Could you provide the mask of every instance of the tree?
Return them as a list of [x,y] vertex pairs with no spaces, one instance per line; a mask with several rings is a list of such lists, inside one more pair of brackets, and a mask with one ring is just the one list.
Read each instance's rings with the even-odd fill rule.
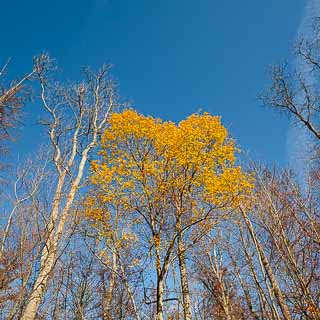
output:
[[242,213],[245,224],[253,241],[261,263],[270,282],[271,288],[284,317],[290,319],[296,314],[304,315],[309,319],[319,319],[319,301],[317,283],[319,272],[319,251],[318,232],[319,224],[318,201],[311,194],[307,197],[302,195],[293,179],[292,174],[285,171],[277,174],[266,170],[265,172],[256,171],[257,183],[257,192],[254,197],[255,204],[252,218],[242,209]]
[[[223,244],[219,238],[222,227],[219,232],[215,234],[212,239],[209,234],[203,239],[194,253],[194,277],[200,284],[202,289],[199,295],[201,298],[199,314],[203,314],[203,319],[224,319],[228,320],[243,319],[251,319],[251,315],[243,302],[244,299],[240,296],[240,291],[235,280],[235,273],[233,273],[232,261],[226,259],[227,254]],[[223,233],[228,233],[224,229]]]
[[84,80],[80,83],[63,86],[52,79],[52,72],[55,68],[53,61],[48,55],[43,55],[35,59],[34,69],[40,86],[40,92],[39,97],[47,117],[42,123],[48,128],[48,136],[52,149],[50,167],[55,190],[50,195],[48,210],[45,221],[46,236],[42,243],[42,248],[39,258],[39,270],[35,276],[35,281],[21,316],[23,320],[35,319],[41,302],[46,292],[49,280],[59,257],[66,224],[67,224],[74,201],[81,186],[89,156],[97,144],[100,136],[107,124],[108,118],[116,104],[116,94],[114,84],[109,75],[110,65],[105,65],[99,71],[94,72],[87,68],[83,70]]
[[293,51],[294,58],[296,62],[294,68],[289,68],[287,63],[277,65],[273,65],[270,69],[271,86],[260,97],[264,105],[279,111],[291,117],[296,124],[304,127],[313,139],[313,143],[316,147],[315,154],[310,156],[310,158],[319,159],[319,150],[320,128],[319,118],[320,112],[320,95],[318,82],[320,74],[320,17],[313,18],[313,22],[309,37],[305,35],[300,35],[299,40],[294,44]]
[[95,220],[97,225],[106,220],[118,209],[127,229],[135,233],[141,246],[147,244],[146,251],[151,253],[156,279],[156,319],[163,320],[164,306],[164,282],[170,266],[178,257],[180,270],[184,315],[184,319],[191,319],[192,314],[186,267],[185,255],[189,246],[196,242],[213,227],[218,213],[222,208],[231,210],[237,206],[245,194],[251,193],[252,179],[243,172],[235,163],[235,143],[228,136],[227,130],[221,125],[220,118],[207,114],[194,114],[177,125],[141,115],[131,110],[113,114],[110,119],[110,126],[104,131],[101,142],[100,159],[92,162],[92,170],[91,181],[97,191],[94,196],[105,206],[87,211],[87,216]]
[[6,141],[12,137],[12,130],[17,124],[18,120],[20,117],[21,109],[26,102],[30,96],[30,86],[28,86],[28,82],[34,78],[35,72],[35,67],[28,73],[23,76],[19,77],[12,81],[7,80],[7,76],[10,60],[10,58],[3,66],[0,71],[0,139],[1,143],[0,147],[0,151],[3,152],[6,150]]
[[1,283],[0,287],[1,295],[1,314],[7,319],[15,319],[20,317],[25,300],[29,293],[30,286],[34,273],[34,268],[37,263],[42,244],[42,240],[45,236],[45,228],[42,219],[47,208],[44,201],[39,202],[41,193],[40,189],[45,190],[44,186],[49,184],[49,180],[48,173],[46,169],[47,162],[44,154],[40,151],[40,155],[33,154],[32,158],[28,159],[25,164],[19,164],[16,174],[12,176],[13,182],[12,191],[10,187],[2,194],[2,198],[4,211],[3,222],[0,232],[0,273]]

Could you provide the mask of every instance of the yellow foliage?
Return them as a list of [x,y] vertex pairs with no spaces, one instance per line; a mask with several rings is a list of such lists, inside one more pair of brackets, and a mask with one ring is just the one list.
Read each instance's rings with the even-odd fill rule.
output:
[[[111,116],[109,128],[104,132],[102,139],[102,161],[93,161],[92,166],[92,183],[103,187],[108,195],[106,200],[112,201],[120,193],[128,199],[123,203],[128,203],[132,196],[136,192],[147,197],[163,198],[172,188],[189,193],[197,190],[202,193],[202,199],[215,205],[220,205],[232,201],[251,190],[253,180],[244,173],[240,167],[234,166],[236,148],[233,140],[228,137],[227,131],[222,125],[219,117],[205,113],[201,115],[195,113],[177,125],[171,122],[164,122],[158,119],[143,116],[132,110],[127,110],[121,113],[116,113]],[[117,195],[114,194],[113,190],[117,190]]]
[[[208,206],[212,208],[216,207],[235,208],[252,189],[254,181],[252,177],[243,172],[241,167],[235,165],[235,155],[237,151],[234,141],[228,137],[227,129],[221,124],[221,117],[213,116],[208,113],[200,114],[193,114],[178,124],[139,114],[131,109],[111,115],[109,126],[102,135],[100,156],[101,160],[91,162],[91,182],[101,190],[96,199],[88,199],[92,204],[92,209],[87,211],[87,216],[100,221],[105,218],[93,202],[101,201],[114,207],[123,212],[134,212],[138,209],[154,214],[153,221],[158,221],[158,215],[174,211],[182,226],[196,222],[204,218],[208,211]],[[160,245],[160,237],[153,239],[155,245]],[[209,228],[209,224],[202,223],[205,229]]]

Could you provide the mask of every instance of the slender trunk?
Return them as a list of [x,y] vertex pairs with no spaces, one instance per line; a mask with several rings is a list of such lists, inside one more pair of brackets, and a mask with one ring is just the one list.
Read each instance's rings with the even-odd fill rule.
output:
[[172,251],[174,247],[175,241],[173,240],[171,241],[162,261],[161,263],[161,241],[159,233],[155,232],[155,220],[151,217],[151,225],[152,229],[151,230],[153,235],[153,239],[155,254],[155,266],[157,277],[157,281],[156,304],[156,320],[164,320],[163,313],[164,291],[164,283],[168,270],[170,263],[170,259]]
[[253,308],[253,305],[250,292],[248,288],[248,284],[244,282],[241,275],[240,270],[233,255],[229,252],[229,255],[232,261],[235,271],[235,273],[239,281],[241,287],[244,294],[245,300],[248,307],[251,315],[254,320],[259,320],[259,318]]
[[[269,293],[269,297],[271,300],[269,304],[268,299],[268,298],[262,287],[260,282],[258,279],[258,277],[251,254],[249,253],[247,249],[249,246],[249,244],[245,242],[242,232],[240,227],[240,237],[241,243],[245,256],[245,258],[250,268],[250,271],[257,289],[259,299],[260,303],[260,314],[263,318],[263,320],[265,316],[270,318],[271,319],[281,320],[277,312],[274,311],[276,311],[276,307],[273,300],[271,295]],[[265,274],[262,264],[259,264],[263,275]],[[271,310],[272,315],[273,316],[269,315],[269,310],[267,310],[267,306],[269,306]],[[269,292],[269,288],[267,285],[268,289],[268,294]]]
[[182,294],[183,302],[184,320],[191,320],[192,318],[191,302],[190,295],[188,280],[187,274],[186,259],[185,251],[186,251],[182,235],[180,234],[177,241],[178,243],[178,255],[180,274],[181,282]]
[[164,290],[163,285],[164,287],[163,279],[164,278],[160,277],[157,282],[157,305],[156,316],[156,320],[163,320],[163,296]]
[[108,290],[107,290],[104,301],[103,320],[112,320],[112,300],[115,283],[116,279],[117,269],[117,255],[115,251],[112,254],[112,268],[111,273]]
[[221,259],[217,257],[216,249],[214,244],[213,249],[213,258],[212,260],[212,256],[208,250],[207,253],[208,259],[210,263],[210,269],[211,273],[213,273],[217,280],[219,285],[219,289],[216,294],[219,305],[222,309],[225,315],[225,319],[227,320],[231,320],[230,311],[230,305],[229,296],[225,286],[223,273],[222,268],[222,263]]
[[34,284],[33,289],[30,295],[29,300],[23,313],[21,320],[31,320],[35,319],[36,315],[38,309],[45,291],[50,274],[55,262],[55,258],[57,249],[57,244],[54,240],[54,233],[55,221],[57,220],[58,216],[61,193],[64,184],[65,174],[62,174],[59,179],[55,193],[55,197],[53,203],[50,220],[48,224],[47,230],[48,234],[47,240],[41,254],[40,265],[40,270],[36,280]]
[[258,320],[259,320],[259,318],[255,311],[254,311],[251,297],[250,293],[246,284],[244,284],[244,283],[241,276],[239,272],[237,270],[237,275],[245,297],[246,303],[250,311],[250,313],[253,319]]
[[117,252],[118,261],[122,276],[123,280],[125,286],[131,302],[132,304],[132,305],[136,320],[140,320],[140,318],[135,300],[134,295],[129,284],[124,267],[123,266],[119,252]]
[[163,320],[163,305],[164,285],[164,278],[161,266],[161,261],[160,250],[158,241],[155,241],[156,262],[157,278],[157,283],[156,304],[156,320]]
[[283,296],[277,280],[275,276],[267,258],[265,254],[262,246],[256,236],[255,232],[246,212],[241,207],[241,212],[244,218],[246,224],[248,228],[253,241],[254,242],[262,263],[270,282],[273,291],[285,320],[291,320],[291,317],[289,309],[285,302],[285,300]]

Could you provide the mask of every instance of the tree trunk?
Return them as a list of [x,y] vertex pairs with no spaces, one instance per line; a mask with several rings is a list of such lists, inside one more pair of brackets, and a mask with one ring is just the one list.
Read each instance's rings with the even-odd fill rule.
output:
[[136,320],[140,320],[140,318],[135,300],[134,295],[129,284],[124,267],[122,262],[121,257],[118,251],[117,250],[117,255],[118,261],[122,276],[122,279],[126,288],[132,305]]
[[109,287],[105,295],[104,300],[103,320],[112,320],[112,300],[114,288],[116,282],[117,266],[117,255],[115,251],[113,251],[112,256],[112,267],[110,279],[109,283]]
[[163,286],[163,281],[162,277],[159,277],[157,283],[157,305],[156,316],[156,320],[163,320],[163,295],[164,291]]
[[59,211],[59,206],[61,198],[61,192],[64,184],[65,174],[61,174],[56,189],[49,223],[47,228],[48,232],[48,237],[45,244],[41,254],[40,265],[40,269],[36,280],[21,319],[22,320],[31,320],[35,319],[36,315],[38,309],[45,291],[50,274],[55,262],[55,258],[57,249],[57,244],[54,239],[55,220],[57,220]]
[[285,300],[283,296],[277,280],[270,265],[268,260],[260,243],[256,236],[255,232],[246,212],[241,207],[240,209],[242,214],[244,218],[246,224],[248,228],[253,241],[254,242],[262,263],[270,282],[273,291],[285,320],[291,320],[291,317],[289,309],[285,302]]
[[188,280],[187,274],[186,259],[185,251],[185,247],[181,233],[178,237],[178,255],[180,274],[182,293],[183,302],[184,320],[191,320],[192,318],[191,302],[190,295]]

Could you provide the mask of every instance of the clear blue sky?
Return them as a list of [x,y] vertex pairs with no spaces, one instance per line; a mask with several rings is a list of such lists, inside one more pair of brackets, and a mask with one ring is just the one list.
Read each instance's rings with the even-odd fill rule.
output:
[[[10,56],[13,60],[12,72],[28,71],[33,55],[46,51],[56,58],[67,78],[77,79],[79,67],[86,64],[95,67],[110,61],[114,66],[113,73],[120,84],[120,94],[134,102],[134,106],[143,113],[178,121],[201,108],[214,114],[221,115],[224,124],[231,132],[242,149],[249,151],[253,158],[283,164],[286,159],[286,147],[287,123],[286,119],[262,107],[255,97],[268,83],[265,71],[267,66],[289,56],[290,44],[294,39],[302,17],[305,0],[232,0],[200,0],[196,1],[186,0],[56,0],[52,1],[40,0],[22,1],[3,1],[1,8],[0,32],[1,38],[1,62]],[[28,125],[16,145],[16,151],[31,148],[30,141],[37,141],[37,130],[30,128],[37,120],[37,106],[33,106],[33,110],[29,110]]]

